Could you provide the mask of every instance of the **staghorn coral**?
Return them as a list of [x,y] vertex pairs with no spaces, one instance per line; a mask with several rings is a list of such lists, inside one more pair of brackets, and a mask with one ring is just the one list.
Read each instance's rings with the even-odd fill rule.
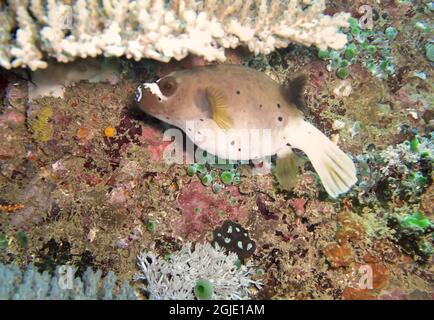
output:
[[145,252],[138,256],[138,263],[141,273],[136,276],[136,280],[144,281],[147,285],[142,289],[149,294],[149,299],[172,299],[176,300],[181,299],[194,299],[194,290],[196,283],[200,280],[208,280],[213,286],[214,292],[211,299],[231,299],[235,300],[242,299],[248,299],[250,294],[249,288],[253,285],[260,287],[262,282],[251,279],[253,272],[251,266],[245,265],[237,266],[238,256],[234,253],[230,253],[226,254],[222,249],[215,249],[208,243],[195,245],[194,250],[191,243],[187,243],[177,252],[172,254],[168,260],[157,258],[154,254]]
[[77,277],[72,279],[71,288],[68,286],[62,287],[62,275],[61,266],[57,266],[54,275],[50,275],[47,270],[40,274],[34,265],[29,265],[23,273],[15,264],[4,265],[0,262],[0,300],[74,300],[93,299],[116,300],[137,300],[136,294],[133,288],[125,281],[120,288],[116,289],[116,277],[114,273],[110,272],[103,278],[101,278],[101,269],[95,272],[90,268],[87,269],[81,278]]
[[[2,27],[0,34],[0,65],[8,69],[26,66],[33,70],[48,67],[43,55],[53,57],[60,62],[69,62],[78,57],[94,57],[100,55],[132,58],[136,60],[147,58],[168,62],[172,57],[179,60],[191,53],[204,57],[209,61],[225,61],[225,48],[233,48],[243,44],[256,54],[261,53],[269,53],[276,48],[286,47],[290,42],[303,44],[307,46],[314,45],[323,50],[328,48],[339,49],[346,44],[346,35],[339,33],[339,27],[348,27],[349,13],[339,13],[333,16],[324,15],[325,0],[284,1],[276,0],[242,0],[208,1],[180,0],[174,1],[152,0],[126,0],[116,1],[78,0],[72,3],[58,0],[11,0],[6,2],[0,12],[0,20]],[[11,32],[18,27],[15,38]]]

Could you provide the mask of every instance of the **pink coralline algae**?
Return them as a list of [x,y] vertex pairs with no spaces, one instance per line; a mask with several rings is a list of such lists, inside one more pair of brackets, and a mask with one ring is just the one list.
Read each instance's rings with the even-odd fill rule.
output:
[[241,221],[247,217],[247,211],[241,206],[240,199],[240,194],[235,186],[226,187],[220,194],[214,194],[211,189],[204,186],[199,182],[195,181],[184,187],[178,198],[178,204],[182,212],[182,216],[174,220],[172,225],[175,235],[184,237],[191,241],[203,240],[209,231],[213,230],[217,226],[221,225],[224,220]]
[[156,162],[162,159],[165,148],[173,142],[171,141],[164,141],[162,133],[150,127],[148,128],[144,128],[141,135],[139,139],[142,143],[148,144],[148,149],[151,155],[151,160]]
[[305,209],[306,200],[302,198],[298,198],[290,200],[290,204],[293,208],[295,211],[296,215],[300,217],[304,215]]
[[25,119],[23,114],[13,111],[7,111],[0,115],[0,127],[7,126],[12,128],[20,126],[24,124]]
[[121,187],[114,188],[111,192],[109,196],[108,203],[113,204],[122,204],[126,202],[128,197],[128,193],[126,189],[125,188],[121,186]]

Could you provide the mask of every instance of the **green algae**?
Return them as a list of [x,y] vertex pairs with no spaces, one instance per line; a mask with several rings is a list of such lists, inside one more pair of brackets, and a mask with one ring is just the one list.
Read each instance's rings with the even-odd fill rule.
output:
[[198,300],[207,300],[211,299],[214,293],[214,289],[213,284],[209,281],[205,279],[197,280],[194,290],[195,295]]
[[424,230],[428,228],[431,224],[431,222],[425,216],[422,212],[417,211],[413,214],[405,216],[400,222],[400,224],[402,228],[413,229],[419,229]]
[[22,248],[27,248],[29,243],[28,237],[26,233],[22,231],[18,231],[20,232],[17,232],[16,237],[19,244]]
[[223,187],[220,183],[214,183],[212,187],[214,193],[220,193]]
[[202,184],[206,185],[204,186],[208,186],[213,182],[213,178],[211,174],[208,174],[204,175],[201,179]]
[[328,70],[334,70],[337,76],[342,79],[346,79],[350,74],[349,66],[360,63],[374,75],[384,79],[396,72],[390,45],[396,38],[398,34],[398,30],[390,26],[383,30],[379,29],[373,30],[367,29],[363,29],[355,18],[351,17],[349,20],[350,28],[342,32],[347,33],[348,43],[342,50],[333,50],[329,51],[321,50],[317,54],[320,59],[329,61]]
[[430,43],[426,44],[425,48],[426,52],[426,56],[428,60],[431,60],[429,61],[434,62],[434,43]]
[[50,123],[50,119],[52,118],[53,114],[53,109],[50,107],[43,107],[40,111],[35,119],[29,122],[29,127],[35,139],[39,142],[45,143],[50,140],[53,134],[53,129]]
[[8,245],[8,241],[5,234],[4,233],[0,233],[0,249],[4,249],[7,248]]
[[152,232],[156,232],[155,231],[157,227],[157,223],[153,220],[149,220],[146,225],[148,231]]
[[225,185],[231,185],[233,181],[234,175],[232,172],[228,171],[225,171],[221,173],[220,177],[222,181]]

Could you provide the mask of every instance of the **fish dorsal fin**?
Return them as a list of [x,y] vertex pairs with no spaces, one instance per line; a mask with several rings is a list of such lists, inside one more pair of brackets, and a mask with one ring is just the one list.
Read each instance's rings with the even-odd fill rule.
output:
[[305,110],[306,106],[304,96],[304,89],[306,85],[308,78],[306,74],[301,74],[296,77],[287,84],[284,88],[284,96],[288,103],[294,104],[296,106],[301,110]]
[[216,123],[219,127],[225,130],[229,129],[233,126],[233,122],[231,117],[228,111],[228,107],[226,95],[220,90],[215,88],[207,88],[206,91],[207,98],[212,112],[212,118]]

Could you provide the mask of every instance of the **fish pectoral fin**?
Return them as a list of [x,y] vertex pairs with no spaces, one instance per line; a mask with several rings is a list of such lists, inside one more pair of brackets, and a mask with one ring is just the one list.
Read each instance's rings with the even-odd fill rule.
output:
[[233,121],[228,111],[227,99],[225,95],[221,90],[214,88],[207,88],[206,93],[209,104],[211,108],[212,114],[212,118],[220,128],[226,130],[230,129],[233,125]]
[[295,186],[297,181],[298,167],[297,160],[297,156],[294,152],[290,151],[283,155],[277,157],[275,171],[274,173],[279,184],[281,188],[288,191],[292,190]]

